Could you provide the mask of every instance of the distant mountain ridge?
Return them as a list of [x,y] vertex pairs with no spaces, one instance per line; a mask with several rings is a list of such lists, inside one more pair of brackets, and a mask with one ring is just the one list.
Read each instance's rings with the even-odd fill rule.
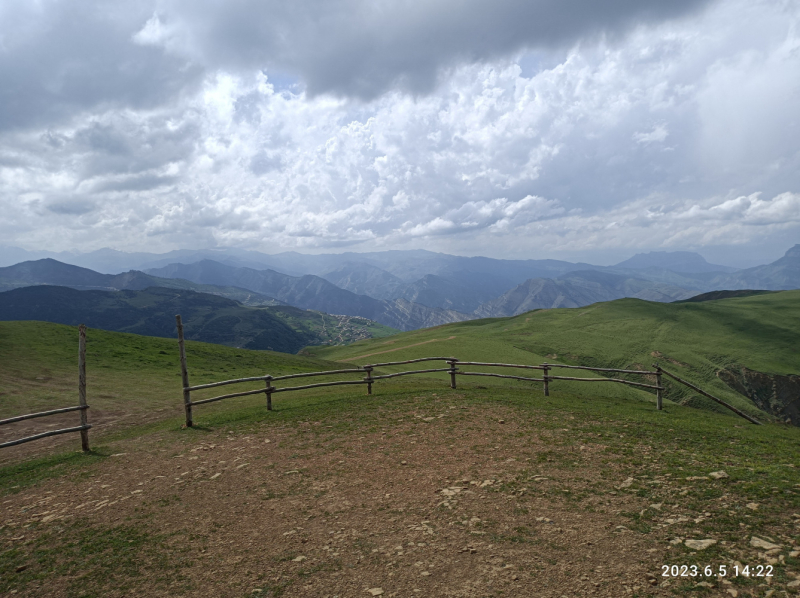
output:
[[63,263],[51,258],[45,258],[40,260],[24,262],[0,269],[0,292],[28,286],[45,284],[70,287],[79,290],[142,290],[149,287],[177,288],[209,293],[232,299],[250,306],[281,305],[280,301],[243,288],[196,284],[186,280],[159,278],[136,270],[116,275],[102,274],[89,269]]
[[305,309],[311,309],[333,314],[340,314],[363,317],[400,330],[409,330],[470,319],[470,315],[451,310],[431,307],[406,301],[402,302],[376,299],[365,295],[359,295],[338,287],[325,279],[314,275],[294,277],[271,270],[256,270],[251,268],[227,266],[211,260],[204,260],[191,264],[174,264],[161,268],[150,270],[149,273],[161,277],[176,277],[199,283],[242,287],[277,299],[288,304]]
[[667,252],[663,251],[637,254],[630,258],[612,267],[616,269],[643,269],[656,268],[669,270],[680,273],[735,272],[736,268],[718,265],[710,264],[699,254],[685,251]]
[[175,314],[182,314],[187,339],[245,348],[295,353],[306,345],[339,344],[397,332],[364,319],[339,318],[286,306],[250,307],[220,296],[183,289],[152,287],[141,290],[108,291],[98,290],[78,290],[68,287],[52,285],[24,287],[0,293],[0,320],[34,320],[71,325],[83,323],[91,327],[107,330],[170,338],[176,338]]
[[[142,272],[134,270],[118,274],[103,274],[49,260],[23,263],[0,269],[0,290],[35,284],[62,284],[83,289],[141,289],[151,286],[182,288],[217,294],[251,305],[281,303],[322,312],[366,318],[403,331],[477,318],[517,314],[524,309],[575,307],[626,297],[662,302],[678,301],[712,291],[757,289],[782,290],[800,288],[800,244],[772,263],[742,270],[709,264],[701,255],[689,252],[654,252],[639,254],[614,266],[604,267],[553,260],[500,260],[482,257],[461,257],[421,250],[311,255],[289,252],[273,255],[241,250],[176,251],[166,255],[191,260],[201,255],[212,255],[226,261],[203,259],[187,263],[175,262]],[[152,254],[138,254],[137,259],[161,258]],[[94,256],[107,257],[119,254],[110,251]]]
[[478,317],[500,317],[513,316],[536,309],[568,308],[581,307],[595,303],[628,297],[657,302],[667,302],[690,298],[694,293],[678,287],[631,278],[603,272],[588,271],[586,272],[574,272],[558,279],[531,279],[478,308],[475,313]]

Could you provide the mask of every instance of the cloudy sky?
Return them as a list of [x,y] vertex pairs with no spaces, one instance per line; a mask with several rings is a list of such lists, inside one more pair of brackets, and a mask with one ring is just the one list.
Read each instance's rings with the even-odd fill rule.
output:
[[642,250],[696,250],[717,263],[746,266],[777,258],[800,238],[800,4],[792,0],[492,0],[161,0],[115,3],[87,0],[4,0],[0,10],[0,244],[34,249],[88,251],[103,247],[143,251],[232,246],[266,251],[332,252],[423,248],[457,254],[518,258],[560,258],[611,264]]

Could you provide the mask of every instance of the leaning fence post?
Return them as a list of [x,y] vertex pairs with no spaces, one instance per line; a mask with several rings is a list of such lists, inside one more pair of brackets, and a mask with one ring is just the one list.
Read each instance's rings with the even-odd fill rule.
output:
[[457,359],[446,360],[450,368],[450,378],[451,380],[450,385],[451,389],[456,389],[456,365]]
[[372,394],[372,378],[371,374],[374,369],[370,366],[364,366],[364,370],[366,371],[366,376],[364,379],[367,383],[367,394],[370,395]]
[[79,327],[79,398],[81,430],[80,429],[82,449],[85,452],[89,452],[88,427],[88,416],[87,411],[88,407],[86,397],[86,326],[82,323]]
[[543,364],[543,372],[544,396],[549,396],[549,380],[548,373],[550,369],[547,364]]
[[272,411],[272,392],[273,388],[271,384],[272,378],[271,374],[265,377],[266,389],[265,388],[267,406],[267,410]]
[[657,406],[657,410],[661,411],[663,406],[662,403],[663,398],[662,389],[662,379],[661,368],[657,364],[656,371],[656,386],[658,387],[656,390]]
[[180,356],[184,403],[185,411],[186,427],[193,427],[191,397],[189,389],[189,382],[185,347],[183,327],[180,315],[176,315],[176,319]]

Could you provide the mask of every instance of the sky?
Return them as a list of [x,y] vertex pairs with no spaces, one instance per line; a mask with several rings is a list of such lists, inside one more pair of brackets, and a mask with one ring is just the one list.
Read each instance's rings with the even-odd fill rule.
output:
[[85,252],[101,248],[162,252],[182,248],[235,247],[273,253],[289,250],[311,253],[421,248],[454,254],[614,263],[639,252],[693,250],[716,263],[744,267],[774,260],[800,240],[800,3],[790,0],[493,0],[152,0],[112,3],[96,0],[4,0],[0,14],[0,244],[34,250]]

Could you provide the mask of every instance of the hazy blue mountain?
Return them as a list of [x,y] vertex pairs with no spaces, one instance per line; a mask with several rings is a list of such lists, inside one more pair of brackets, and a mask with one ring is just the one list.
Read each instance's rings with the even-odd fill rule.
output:
[[612,267],[614,268],[634,270],[656,268],[681,273],[695,273],[718,272],[730,273],[738,269],[725,266],[710,264],[699,253],[682,251],[668,252],[662,251],[658,252],[640,253]]
[[800,288],[800,243],[788,250],[783,257],[770,264],[755,267],[738,271],[730,275],[717,277],[711,281],[714,289],[729,289],[733,290],[744,289],[787,290]]
[[246,289],[224,286],[203,285],[184,280],[160,278],[138,271],[131,271],[116,275],[102,274],[89,269],[59,262],[53,259],[47,258],[34,261],[24,262],[0,269],[0,291],[36,285],[55,285],[64,286],[79,290],[139,290],[154,286],[192,290],[222,296],[251,306],[280,305],[282,302]]
[[399,278],[375,266],[365,263],[349,262],[332,271],[325,273],[321,277],[341,288],[357,294],[362,294],[377,299],[395,299],[398,295],[398,291],[404,287],[405,283]]
[[498,292],[496,288],[489,291],[485,289],[438,275],[429,274],[414,282],[403,286],[395,297],[401,298],[430,307],[455,310],[460,312],[469,313],[477,309],[480,305],[496,296]]
[[198,283],[236,286],[274,297],[288,304],[305,309],[311,309],[328,313],[363,317],[400,330],[407,330],[469,319],[469,315],[450,310],[437,309],[417,304],[376,299],[345,290],[318,276],[310,275],[294,277],[271,270],[257,270],[249,268],[236,268],[208,260],[190,264],[172,264],[163,268],[150,270],[149,273],[163,277],[178,277]]
[[480,307],[473,313],[479,317],[499,317],[516,315],[535,309],[545,309],[565,307],[582,307],[594,303],[628,297],[638,298],[650,301],[668,302],[688,298],[694,293],[680,288],[644,280],[628,278],[605,272],[582,271],[570,273],[559,279],[530,279]]

